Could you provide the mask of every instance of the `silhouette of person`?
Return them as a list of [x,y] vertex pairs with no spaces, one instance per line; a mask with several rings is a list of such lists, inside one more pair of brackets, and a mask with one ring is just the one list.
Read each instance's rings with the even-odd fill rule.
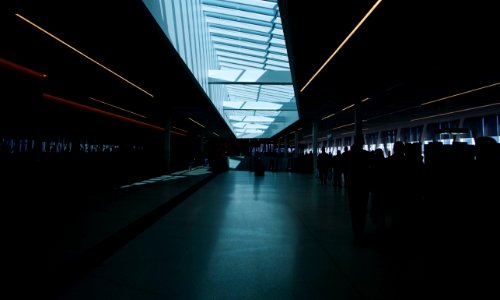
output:
[[326,185],[327,181],[328,169],[330,165],[330,158],[326,151],[324,145],[321,149],[322,152],[318,155],[317,160],[318,169],[319,177],[321,185]]
[[382,149],[378,148],[372,154],[372,158],[370,166],[371,198],[371,209],[370,213],[372,218],[372,222],[380,227],[380,229],[385,229],[386,215],[387,210],[386,207],[386,195],[384,187],[386,183],[386,174],[385,157]]
[[341,160],[341,156],[339,152],[337,155],[333,156],[331,160],[332,166],[332,182],[334,187],[338,187],[342,186],[342,179]]
[[264,166],[260,157],[256,157],[255,161],[254,172],[255,176],[264,176],[265,172],[264,171]]
[[369,152],[363,149],[364,140],[362,136],[356,136],[355,140],[351,148],[346,157],[347,190],[353,234],[353,243],[359,245],[365,241],[365,233],[364,233],[367,216],[369,193],[369,170],[371,155]]
[[341,177],[341,186],[342,186],[346,187],[347,183],[347,169],[346,171],[347,165],[346,167],[347,161],[347,156],[349,152],[349,148],[346,146],[344,146],[344,150],[343,151],[340,155],[338,164]]

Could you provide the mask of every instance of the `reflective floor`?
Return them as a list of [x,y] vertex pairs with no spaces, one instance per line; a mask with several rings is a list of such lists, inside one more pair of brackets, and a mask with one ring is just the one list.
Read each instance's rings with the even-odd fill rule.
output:
[[265,176],[259,178],[249,171],[230,171],[218,175],[64,291],[58,299],[293,299],[427,299],[429,288],[427,264],[424,248],[410,241],[385,241],[378,228],[369,221],[366,230],[371,241],[365,245],[354,245],[352,239],[350,217],[344,188],[320,185],[319,181],[310,174],[278,173],[266,172]]

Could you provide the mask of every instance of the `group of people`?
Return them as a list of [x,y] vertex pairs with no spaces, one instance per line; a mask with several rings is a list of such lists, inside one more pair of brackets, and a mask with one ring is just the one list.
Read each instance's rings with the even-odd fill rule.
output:
[[365,239],[365,227],[369,215],[373,223],[383,229],[408,230],[407,223],[411,221],[409,208],[414,203],[419,201],[421,195],[417,192],[410,195],[406,192],[410,189],[409,184],[417,182],[422,173],[423,167],[423,158],[417,147],[405,146],[404,142],[396,142],[392,154],[386,158],[381,148],[374,151],[363,150],[363,138],[357,138],[350,149],[345,148],[343,153],[333,156],[327,154],[324,146],[317,159],[318,174],[321,185],[327,185],[330,177],[334,186],[346,188],[350,210],[354,243],[363,243]]
[[[439,229],[445,230],[452,221],[451,215],[462,216],[466,211],[471,212],[478,211],[477,207],[487,207],[486,201],[496,185],[499,176],[493,176],[500,166],[500,145],[491,138],[479,138],[470,155],[460,158],[460,153],[465,154],[462,145],[456,144],[456,153],[450,157],[442,157],[442,162],[433,161],[424,163],[421,144],[413,144],[396,141],[391,153],[386,158],[381,148],[370,152],[363,149],[364,142],[362,137],[356,139],[351,148],[335,156],[327,154],[324,147],[317,158],[319,180],[322,185],[328,184],[330,177],[334,186],[344,187],[348,195],[354,242],[361,243],[366,240],[365,230],[367,218],[371,217],[372,223],[386,232],[390,232],[401,238],[413,238],[425,232],[435,232]],[[479,198],[474,204],[470,199]],[[429,147],[430,151],[436,147]],[[426,231],[425,226],[431,228]],[[480,222],[485,222],[479,218]]]

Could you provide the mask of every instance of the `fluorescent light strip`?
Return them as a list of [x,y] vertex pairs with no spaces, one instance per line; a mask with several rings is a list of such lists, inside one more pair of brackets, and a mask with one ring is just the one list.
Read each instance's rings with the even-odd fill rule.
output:
[[130,113],[143,118],[148,118],[144,116],[131,111],[108,103],[101,100],[96,99],[92,97],[89,97],[89,99],[109,106],[126,112]]
[[343,133],[340,135],[350,135],[355,133],[355,131],[351,131]]
[[500,103],[495,103],[491,104],[469,108],[455,111],[441,114],[433,115],[425,117],[418,118],[410,120],[410,122],[412,122],[420,120],[428,119],[432,118],[437,117],[454,114],[457,113],[473,110],[480,109],[492,106],[500,105]]
[[205,128],[205,126],[189,117],[188,118],[189,120],[202,127],[203,128]]
[[329,118],[335,115],[335,113],[333,113],[329,115],[322,118],[321,120],[324,120]]
[[384,117],[400,113],[406,111],[412,110],[413,109],[420,108],[420,106],[418,105],[416,106],[414,106],[405,108],[395,111],[384,114],[383,114],[369,118],[366,120],[369,121],[383,117]]
[[10,69],[14,71],[22,73],[40,80],[48,77],[47,75],[33,70],[7,60],[0,57],[0,66],[1,66],[5,68]]
[[331,129],[334,130],[350,126],[354,125],[356,123],[350,123],[348,124],[343,125],[333,128]]
[[187,135],[183,133],[177,132],[173,130],[170,130],[170,133],[176,135],[184,136],[187,137]]
[[420,104],[423,106],[440,101],[459,96],[478,91],[484,89],[490,88],[495,86],[500,85],[500,82],[497,82],[497,83],[473,89],[463,92],[448,96],[434,100]]
[[500,82],[499,82],[497,83],[496,83],[478,88],[464,92],[445,97],[431,101],[415,106],[410,107],[402,109],[388,113],[376,116],[368,119],[369,121],[379,118],[399,113],[413,109],[416,109],[421,107],[422,106],[439,101],[440,101],[453,97],[465,94],[484,89],[496,86],[500,84]]
[[114,75],[119,78],[123,81],[134,87],[152,98],[154,98],[153,94],[150,93],[145,90],[137,85],[133,83],[117,73],[100,63],[87,55],[77,49],[49,32],[31,21],[24,17],[19,14],[14,14],[18,17],[29,24],[61,43],[72,50],[76,52],[87,59],[92,62]]
[[362,100],[361,101],[361,102],[365,102],[371,99],[372,98],[368,97]]
[[220,135],[215,132],[212,133],[218,137],[220,137]]
[[341,111],[344,111],[349,109],[353,107],[354,105],[355,107],[355,104],[351,104],[353,105],[350,105],[342,109]]
[[188,131],[174,126],[171,127],[173,128],[180,131],[187,133],[188,133]]
[[165,129],[161,127],[133,119],[126,117],[113,113],[82,104],[45,93],[43,93],[42,96],[43,99],[48,100],[68,106],[74,108],[81,110],[99,114],[100,115],[108,117],[138,125],[149,128],[161,131],[164,131]]
[[383,0],[378,0],[363,18],[355,27],[343,41],[339,46],[333,53],[308,81],[300,91],[301,92],[303,92],[306,88],[312,81],[330,61],[338,52],[343,46],[351,37],[364,22],[375,9],[382,1]]

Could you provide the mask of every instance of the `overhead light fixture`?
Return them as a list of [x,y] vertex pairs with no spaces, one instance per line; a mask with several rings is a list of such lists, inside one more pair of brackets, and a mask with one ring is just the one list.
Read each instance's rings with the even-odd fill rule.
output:
[[111,104],[101,100],[95,99],[97,98],[89,97],[89,99],[109,106],[126,112],[129,113],[130,113],[143,118],[148,118],[144,116],[131,111]]
[[188,118],[189,120],[203,128],[205,128],[205,126],[189,117]]
[[19,14],[14,14],[18,17],[27,23],[46,34],[67,47],[79,54],[88,60],[99,66],[120,79],[125,82],[139,90],[152,98],[154,97],[152,94],[125,78],[109,68],[105,66],[97,61],[69,44],[43,28],[23,16]]
[[153,129],[160,131],[165,131],[165,129],[161,127],[140,121],[120,115],[96,108],[78,103],[70,100],[65,99],[45,93],[43,93],[42,96],[43,99],[68,106],[77,109],[89,112],[98,114],[102,116],[108,117],[134,124]]
[[174,126],[171,127],[173,128],[180,131],[187,133],[188,133],[188,131]]
[[378,0],[372,7],[368,12],[362,19],[349,34],[343,41],[339,46],[325,62],[316,72],[302,88],[299,92],[303,92],[306,88],[312,81],[330,61],[338,52],[351,37],[365,21],[371,14],[382,1],[383,0]]
[[343,125],[333,128],[331,129],[334,130],[350,126],[355,125],[355,123],[350,123],[348,124]]
[[450,112],[423,117],[410,120],[410,122],[427,119],[449,115],[462,112],[469,111],[473,110],[480,109],[492,106],[500,105],[500,103],[494,103],[492,104],[491,104],[480,106],[464,109]]
[[500,82],[499,82],[492,84],[473,89],[459,93],[448,96],[434,100],[420,104],[423,106],[433,103],[456,97],[459,96],[475,92],[481,90],[493,87],[499,85],[500,85]]
[[355,131],[348,131],[350,132],[345,132],[340,135],[350,135],[355,133]]
[[170,130],[170,133],[175,135],[184,136],[186,137],[187,135],[183,133],[172,130]]
[[[492,84],[473,89],[459,93],[444,97],[434,100],[423,103],[419,105],[409,107],[405,108],[395,111],[369,118],[370,121],[376,119],[384,117],[391,115],[398,114],[402,112],[420,108],[422,106],[423,106],[440,101],[441,101],[462,95],[470,93],[500,85],[500,81],[496,83]],[[422,119],[423,118],[417,118],[410,121],[414,121]],[[430,117],[423,117],[426,118],[431,118],[435,116],[429,116]],[[436,116],[440,116],[441,115],[436,115]]]
[[215,132],[212,133],[218,137],[220,137],[220,135]]
[[12,62],[8,60],[4,59],[0,57],[0,66],[27,75],[35,78],[40,80],[48,77],[47,75],[33,70],[28,68]]
[[372,98],[368,97],[362,100],[361,101],[361,102],[365,102],[371,99]]
[[348,110],[349,109],[355,106],[355,104],[351,104],[353,105],[350,105],[342,109],[342,111]]
[[335,113],[333,113],[331,114],[326,116],[321,119],[322,120],[328,119],[329,118],[335,115]]

